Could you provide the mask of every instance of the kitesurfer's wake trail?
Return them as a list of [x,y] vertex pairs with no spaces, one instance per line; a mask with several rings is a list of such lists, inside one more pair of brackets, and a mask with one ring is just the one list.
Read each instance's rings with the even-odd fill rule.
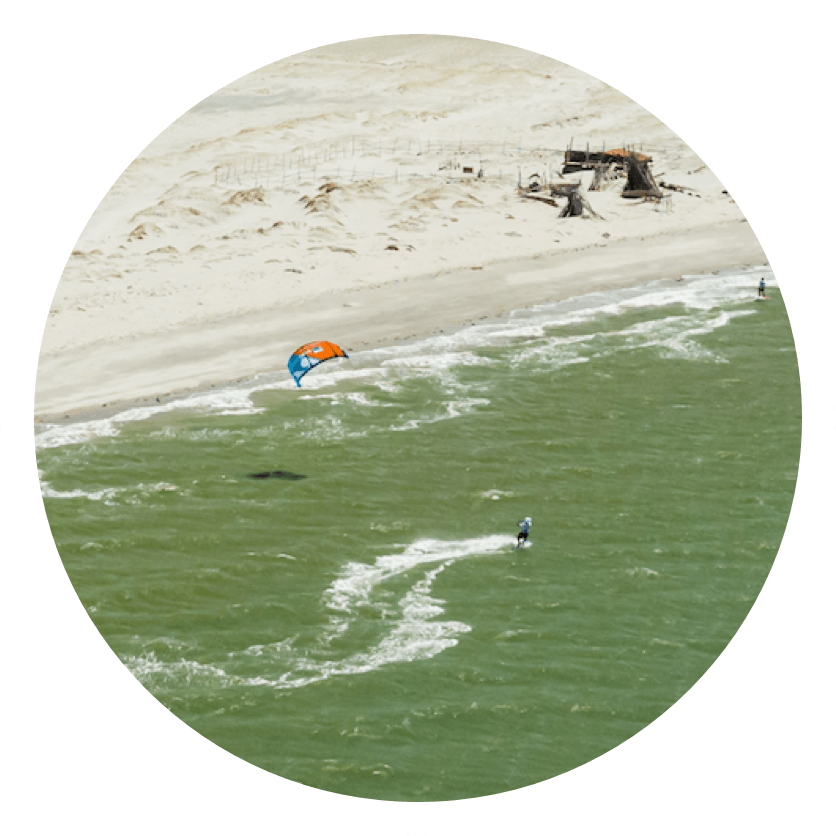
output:
[[[429,659],[458,643],[458,637],[472,629],[468,624],[456,620],[436,621],[444,612],[445,601],[432,596],[432,585],[439,574],[459,560],[503,552],[509,543],[507,535],[490,535],[461,541],[419,540],[398,553],[383,555],[372,564],[347,563],[321,597],[329,616],[328,624],[310,647],[297,647],[293,638],[283,637],[228,653],[227,662],[199,663],[183,659],[167,665],[147,655],[129,662],[135,674],[151,687],[156,681],[188,668],[191,676],[222,678],[228,686],[267,686],[279,689],[298,688],[333,677],[366,673],[387,665]],[[379,640],[367,648],[340,659],[333,646],[360,623],[367,630],[371,622],[383,628]],[[287,670],[273,674],[266,669],[262,675],[245,677],[235,674],[236,661],[260,656],[267,665],[272,657]],[[399,594],[396,607],[388,602],[393,592]]]
[[[444,611],[444,601],[431,596],[432,584],[441,572],[461,559],[499,553],[507,548],[508,538],[504,535],[490,535],[461,541],[420,540],[406,547],[403,552],[381,556],[372,564],[348,563],[323,595],[323,602],[330,613],[329,623],[317,642],[317,651],[294,660],[293,669],[271,683],[276,687],[299,687],[334,676],[363,673],[394,663],[428,659],[457,644],[458,636],[471,630],[470,626],[459,621],[435,621]],[[317,659],[338,639],[344,636],[356,622],[368,618],[367,611],[372,611],[386,629],[377,644],[343,659]],[[405,579],[410,585],[399,597],[396,609],[387,602],[386,592],[403,586]],[[414,579],[415,570],[422,572],[418,580]]]

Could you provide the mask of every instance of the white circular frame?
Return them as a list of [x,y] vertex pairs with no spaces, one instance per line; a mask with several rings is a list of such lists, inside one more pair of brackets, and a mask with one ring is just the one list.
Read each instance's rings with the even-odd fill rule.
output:
[[[831,354],[824,317],[810,272],[790,227],[760,177],[723,132],[702,111],[651,71],[605,44],[547,20],[498,8],[432,0],[400,2],[334,8],[275,25],[227,46],[179,75],[134,111],[102,144],[73,182],[49,220],[26,272],[11,322],[3,370],[2,445],[7,494],[21,550],[42,601],[68,647],[102,692],[138,729],[188,768],[242,798],[304,821],[364,833],[407,834],[456,834],[498,829],[541,818],[582,803],[626,781],[669,753],[711,717],[749,674],[774,637],[794,601],[814,553],[826,511],[832,473],[836,415]],[[705,675],[678,702],[641,732],[597,759],[553,779],[511,792],[460,801],[399,803],[367,800],[323,792],[273,775],[234,756],[204,738],[168,711],[127,671],[97,631],[73,589],[53,541],[40,493],[33,438],[34,390],[40,342],[52,298],[69,255],[90,216],[121,172],[172,121],[217,89],[265,65],[298,53],[339,41],[394,34],[458,35],[508,44],[555,58],[607,82],[658,116],[698,153],[734,196],[758,236],[782,289],[796,342],[803,400],[802,446],[796,493],[783,542],[762,591],[737,634]]]

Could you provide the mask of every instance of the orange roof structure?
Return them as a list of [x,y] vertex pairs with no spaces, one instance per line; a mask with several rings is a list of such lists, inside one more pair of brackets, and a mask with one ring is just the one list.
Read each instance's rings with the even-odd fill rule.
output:
[[635,151],[633,153],[622,148],[618,148],[604,152],[603,156],[621,157],[626,158],[632,153],[637,160],[643,162],[651,161],[653,158]]

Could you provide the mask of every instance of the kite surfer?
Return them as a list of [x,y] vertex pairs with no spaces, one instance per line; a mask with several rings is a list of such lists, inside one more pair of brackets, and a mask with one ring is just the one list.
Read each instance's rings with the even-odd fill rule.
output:
[[532,522],[531,517],[526,517],[525,519],[518,522],[518,525],[521,529],[517,536],[517,544],[516,548],[520,548],[524,542],[528,542],[529,533]]
[[765,279],[762,276],[759,283],[758,292],[758,296],[761,297],[767,298],[765,293],[766,285]]

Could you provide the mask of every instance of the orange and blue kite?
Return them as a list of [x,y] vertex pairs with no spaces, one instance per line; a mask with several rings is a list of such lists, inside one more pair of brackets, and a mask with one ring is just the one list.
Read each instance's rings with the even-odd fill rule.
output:
[[328,341],[315,341],[304,345],[293,352],[288,362],[288,368],[291,375],[297,383],[297,387],[301,387],[301,379],[308,371],[326,360],[339,357],[348,358],[347,354],[336,344]]

